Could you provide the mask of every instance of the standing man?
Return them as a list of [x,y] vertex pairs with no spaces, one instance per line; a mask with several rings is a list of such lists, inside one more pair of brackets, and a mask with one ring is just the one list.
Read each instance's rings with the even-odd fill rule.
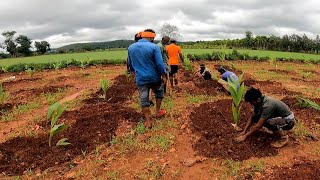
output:
[[166,71],[164,63],[162,57],[160,49],[157,45],[153,43],[154,39],[156,36],[155,32],[151,29],[147,29],[143,32],[138,33],[142,39],[135,43],[129,46],[128,51],[128,59],[130,70],[135,72],[136,76],[136,83],[139,90],[140,100],[140,105],[145,118],[144,126],[150,129],[152,125],[150,108],[149,95],[150,89],[152,89],[155,95],[156,99],[156,117],[162,117],[166,115],[166,110],[160,109],[162,100],[164,96],[164,92],[162,84],[166,82]]
[[[165,66],[167,74],[167,79],[169,78],[170,66],[168,64],[168,54],[166,50],[166,44],[167,46],[170,40],[170,37],[166,36],[163,36],[161,41],[157,44],[160,48],[162,56]],[[167,85],[165,82],[164,87],[164,93],[166,93]]]
[[182,53],[181,48],[177,45],[176,44],[177,41],[175,39],[171,39],[170,43],[172,43],[166,47],[166,49],[168,53],[168,57],[169,57],[168,63],[170,66],[171,70],[169,74],[170,78],[170,83],[172,88],[174,84],[178,84],[178,79],[176,76],[177,71],[178,73],[179,65],[179,58],[183,63],[184,61],[184,59]]
[[[245,101],[250,103],[254,108],[254,112],[248,120],[245,128],[241,134],[235,139],[238,143],[239,142],[243,141],[256,132],[263,126],[274,132],[273,133],[277,136],[277,140],[270,144],[273,147],[280,148],[287,144],[289,140],[288,135],[282,130],[291,130],[294,126],[294,119],[295,121],[294,115],[286,104],[279,100],[263,95],[262,94],[259,89],[251,88],[246,92],[245,97]],[[255,124],[252,126],[253,122]],[[249,130],[250,126],[252,128]]]
[[221,65],[218,69],[218,71],[221,75],[221,79],[218,80],[219,83],[223,86],[225,90],[229,92],[229,86],[228,81],[234,82],[233,81],[233,80],[238,81],[238,78],[235,73],[231,72],[232,71],[228,71],[222,66]]

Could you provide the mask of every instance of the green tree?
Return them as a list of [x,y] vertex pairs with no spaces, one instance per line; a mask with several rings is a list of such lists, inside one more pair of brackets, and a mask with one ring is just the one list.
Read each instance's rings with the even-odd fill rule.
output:
[[46,53],[49,49],[50,51],[50,44],[46,41],[39,41],[41,42],[35,41],[35,43],[36,51],[41,54],[42,54]]
[[6,31],[1,34],[5,37],[5,40],[3,44],[3,49],[4,49],[13,57],[15,57],[17,54],[17,45],[14,41],[14,36],[16,33],[16,31]]
[[244,41],[247,48],[248,48],[252,47],[253,41],[253,35],[251,31],[246,31],[245,33],[245,37]]
[[17,49],[18,53],[20,53],[25,56],[30,56],[32,52],[31,52],[30,48],[31,48],[32,41],[27,36],[23,35],[19,35],[16,40],[17,44],[18,44]]

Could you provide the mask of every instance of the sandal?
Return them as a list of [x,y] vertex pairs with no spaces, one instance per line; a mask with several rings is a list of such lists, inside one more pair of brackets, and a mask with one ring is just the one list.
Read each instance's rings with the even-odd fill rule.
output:
[[165,109],[161,109],[157,115],[156,113],[156,118],[160,118],[165,116],[166,114],[166,110]]

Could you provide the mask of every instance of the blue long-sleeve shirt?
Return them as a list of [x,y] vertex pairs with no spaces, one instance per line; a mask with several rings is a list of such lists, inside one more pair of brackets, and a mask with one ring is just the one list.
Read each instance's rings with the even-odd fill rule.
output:
[[139,85],[143,85],[151,83],[155,83],[161,81],[161,75],[165,75],[166,71],[161,52],[159,46],[145,39],[140,39],[139,41],[129,46],[128,51],[128,60],[130,71],[131,71],[135,72],[136,76],[136,84]]
[[238,81],[238,77],[232,72],[231,71],[227,71],[222,74],[222,78],[225,82],[226,81],[230,80],[232,82],[233,79],[237,81]]

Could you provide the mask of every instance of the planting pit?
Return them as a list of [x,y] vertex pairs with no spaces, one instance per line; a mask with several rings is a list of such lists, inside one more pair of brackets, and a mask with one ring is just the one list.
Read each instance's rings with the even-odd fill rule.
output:
[[[220,101],[201,104],[199,107],[194,108],[192,113],[190,115],[190,119],[192,122],[193,131],[197,134],[201,134],[199,140],[192,147],[201,155],[208,157],[218,157],[224,159],[243,160],[248,159],[251,157],[258,157],[273,156],[277,154],[278,150],[271,147],[270,143],[273,139],[272,135],[271,135],[266,132],[260,131],[253,135],[243,142],[238,143],[233,140],[238,134],[231,124],[233,122],[231,108],[231,100],[218,100]],[[251,115],[252,109],[247,103],[243,103],[241,111],[241,119],[240,126],[242,126]]]
[[103,92],[101,88],[98,91],[85,101],[87,103],[98,103],[102,102],[117,103],[123,103],[129,99],[137,89],[133,77],[128,78],[127,76],[123,75],[118,75],[112,82],[112,86],[108,89],[106,94],[106,98],[104,99],[101,98],[101,95],[103,95]]
[[221,92],[225,91],[222,85],[218,83],[219,82],[213,79],[209,80],[205,80],[201,77],[198,77],[182,69],[179,78],[180,81],[178,87],[174,87],[178,93],[183,93],[185,92],[192,95],[216,95]]

